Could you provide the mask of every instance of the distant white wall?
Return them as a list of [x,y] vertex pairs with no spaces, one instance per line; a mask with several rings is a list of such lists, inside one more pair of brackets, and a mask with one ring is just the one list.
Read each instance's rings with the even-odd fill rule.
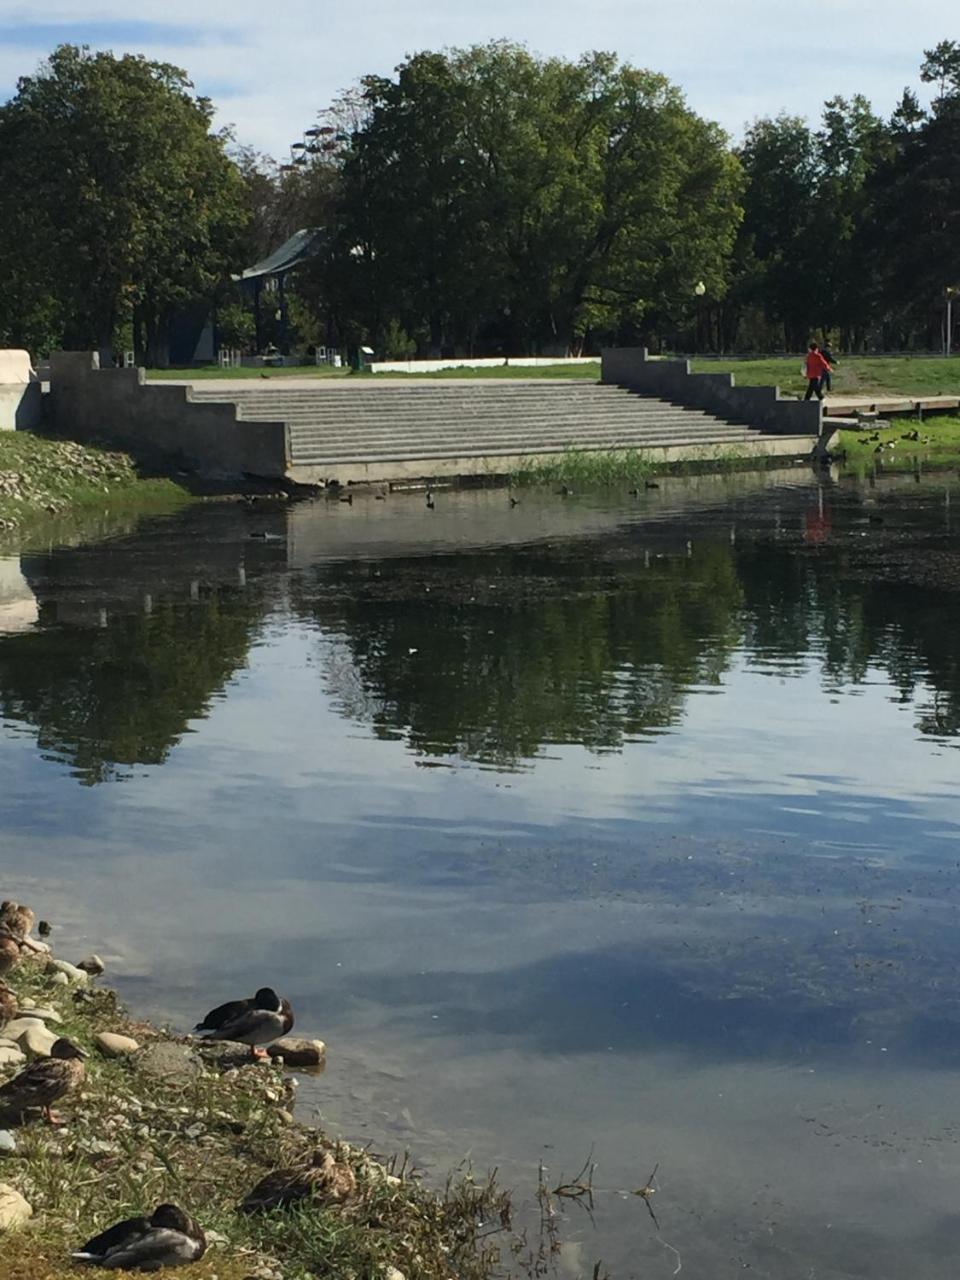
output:
[[371,371],[377,373],[426,373],[455,368],[535,367],[585,365],[599,362],[599,357],[509,357],[428,359],[375,362],[370,365]]
[[29,354],[25,350],[11,349],[0,349],[0,430],[31,429],[40,424],[42,404],[40,384],[32,368]]

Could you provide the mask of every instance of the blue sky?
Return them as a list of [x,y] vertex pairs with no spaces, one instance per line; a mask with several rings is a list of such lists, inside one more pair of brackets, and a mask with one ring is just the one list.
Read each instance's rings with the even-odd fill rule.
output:
[[216,100],[220,123],[233,123],[240,139],[280,158],[337,92],[368,72],[387,73],[408,53],[421,49],[475,43],[504,37],[526,43],[539,53],[574,56],[588,48],[612,49],[635,64],[662,71],[683,88],[691,105],[738,136],[750,119],[784,109],[815,118],[824,99],[835,93],[865,92],[879,110],[890,111],[905,84],[917,85],[922,50],[945,38],[960,38],[956,6],[946,0],[872,0],[811,0],[805,5],[767,0],[728,0],[724,3],[666,3],[662,0],[552,0],[490,0],[481,7],[469,0],[415,0],[409,5],[370,0],[364,5],[322,5],[313,0],[162,0],[140,0],[134,20],[128,0],[52,0],[39,11],[33,0],[0,0],[0,99],[14,92],[17,77],[32,72],[42,57],[59,42],[68,41],[121,51],[135,51],[184,66],[200,90]]

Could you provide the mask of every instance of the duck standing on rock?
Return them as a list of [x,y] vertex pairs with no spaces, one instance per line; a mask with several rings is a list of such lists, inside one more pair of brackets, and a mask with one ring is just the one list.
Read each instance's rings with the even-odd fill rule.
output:
[[270,1044],[288,1034],[294,1024],[294,1016],[290,1003],[270,988],[261,988],[252,998],[227,1003],[211,1011],[194,1030],[210,1032],[205,1038],[211,1041],[224,1041],[249,1045],[254,1058],[264,1058],[268,1056],[265,1050],[257,1047]]
[[206,1241],[202,1227],[184,1211],[174,1204],[160,1204],[149,1217],[140,1217],[124,1220],[88,1241],[81,1249],[73,1254],[73,1260],[109,1269],[152,1271],[169,1266],[180,1266],[200,1260],[206,1251]]
[[50,1048],[50,1057],[36,1060],[0,1088],[0,1115],[22,1116],[31,1109],[42,1109],[49,1123],[58,1124],[60,1120],[51,1109],[53,1104],[80,1086],[85,1076],[83,1060],[88,1056],[85,1051],[68,1039],[60,1037]]

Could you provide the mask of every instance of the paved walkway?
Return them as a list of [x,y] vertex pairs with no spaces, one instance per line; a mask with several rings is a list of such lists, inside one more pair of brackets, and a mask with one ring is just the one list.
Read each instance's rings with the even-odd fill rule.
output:
[[824,411],[827,415],[838,416],[851,416],[858,411],[865,412],[876,411],[882,413],[915,412],[919,407],[925,410],[947,410],[960,408],[960,396],[925,396],[911,395],[905,396],[886,393],[855,395],[828,395],[824,400]]

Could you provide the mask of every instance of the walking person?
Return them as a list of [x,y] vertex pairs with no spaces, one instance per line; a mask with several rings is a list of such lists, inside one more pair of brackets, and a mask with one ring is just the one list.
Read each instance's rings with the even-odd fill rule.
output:
[[832,374],[837,362],[831,350],[825,345],[821,347],[821,354],[829,366],[828,370],[823,373],[821,380],[821,389],[825,394],[829,394],[832,389]]
[[823,400],[822,378],[831,372],[831,366],[821,353],[818,342],[812,341],[808,344],[808,352],[805,365],[808,384],[804,399],[805,401],[810,399],[815,395],[818,400]]

